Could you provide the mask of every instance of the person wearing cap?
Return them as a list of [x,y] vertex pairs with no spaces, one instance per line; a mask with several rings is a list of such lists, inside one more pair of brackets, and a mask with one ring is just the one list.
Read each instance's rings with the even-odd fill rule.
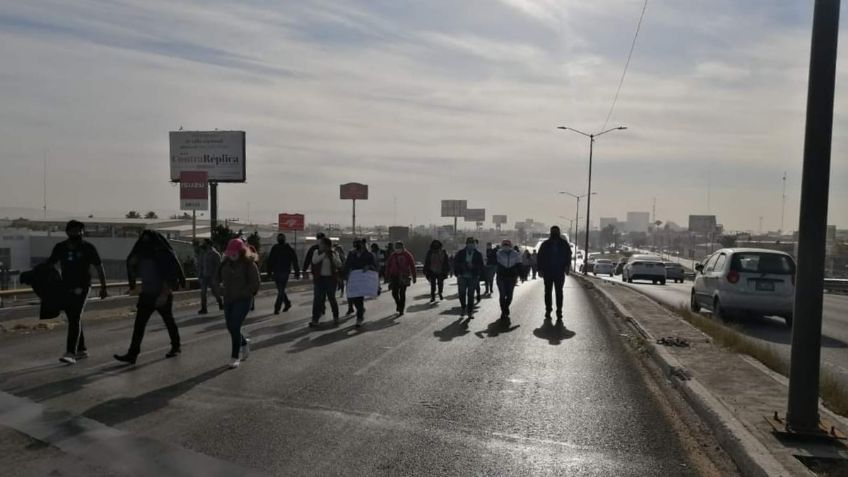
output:
[[225,258],[218,270],[218,281],[220,285],[224,303],[224,315],[227,328],[231,338],[231,362],[229,366],[232,369],[239,368],[241,361],[248,359],[250,351],[250,341],[244,335],[242,327],[250,309],[253,298],[260,288],[260,273],[256,263],[250,256],[248,246],[241,240],[237,238],[229,241],[225,254]]
[[295,251],[286,241],[286,235],[281,233],[277,237],[277,243],[273,246],[265,263],[266,272],[273,277],[277,288],[277,295],[274,307],[274,314],[279,314],[282,306],[286,304],[282,311],[287,312],[292,306],[286,292],[287,284],[294,268],[295,277],[299,277],[300,273],[300,268]]
[[466,238],[466,247],[454,254],[454,264],[453,269],[456,276],[459,290],[459,297],[461,309],[461,317],[467,313],[469,320],[473,319],[475,290],[479,282],[479,278],[483,272],[484,264],[483,256],[476,248],[476,240],[472,237]]
[[331,239],[327,237],[323,237],[315,254],[312,259],[312,272],[314,279],[314,295],[312,319],[309,324],[310,327],[317,327],[324,308],[324,300],[329,301],[333,315],[334,322],[338,324],[339,316],[338,304],[335,295],[340,272],[343,265],[340,258],[334,251]]
[[514,292],[521,270],[522,259],[519,253],[515,251],[510,240],[503,240],[501,246],[497,252],[497,285],[499,293],[499,299],[501,311],[501,320],[508,324],[510,320],[510,306],[512,302]]
[[166,327],[170,340],[171,348],[165,356],[171,358],[181,354],[180,336],[173,312],[173,291],[186,283],[183,270],[175,252],[166,238],[159,233],[151,230],[144,230],[130,252],[126,260],[129,286],[130,291],[135,290],[137,278],[141,279],[141,288],[138,298],[136,316],[130,345],[126,355],[115,354],[114,359],[134,365],[139,354],[147,323],[155,311],[159,313]]
[[52,266],[60,265],[61,277],[60,285],[62,289],[58,295],[63,295],[63,307],[68,323],[66,346],[66,352],[59,360],[65,363],[74,364],[79,359],[83,359],[88,357],[86,345],[81,323],[82,315],[91,285],[90,267],[95,267],[100,284],[100,298],[104,299],[108,296],[104,269],[98,252],[94,245],[83,239],[85,228],[83,223],[72,219],[66,225],[66,232],[68,239],[55,245],[46,263]]
[[571,246],[561,235],[561,230],[557,225],[550,228],[550,237],[541,244],[538,254],[538,273],[543,278],[545,289],[545,303],[546,311],[545,318],[550,320],[552,309],[552,291],[555,291],[558,321],[562,321],[563,295],[563,289],[566,274],[570,271],[571,261]]
[[[377,271],[377,265],[374,256],[367,250],[364,240],[359,239],[355,239],[353,243],[354,249],[348,253],[344,266],[344,276],[349,277],[352,271]],[[360,328],[364,320],[365,309],[364,302],[365,296],[359,296],[357,297],[348,297],[349,306],[355,307],[356,311],[356,322],[355,327]]]
[[406,296],[406,291],[409,286],[417,281],[417,275],[414,256],[405,248],[403,241],[397,241],[394,245],[394,250],[387,262],[387,276],[396,306],[398,316],[403,316],[405,312]]

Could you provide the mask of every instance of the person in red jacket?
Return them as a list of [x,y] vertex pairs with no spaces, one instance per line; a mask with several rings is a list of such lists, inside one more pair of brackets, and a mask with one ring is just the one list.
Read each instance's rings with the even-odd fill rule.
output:
[[417,276],[414,256],[406,249],[402,241],[395,242],[393,253],[388,257],[386,275],[389,282],[393,298],[397,306],[397,310],[398,316],[402,316],[405,310],[406,296],[406,290],[411,284],[417,282]]

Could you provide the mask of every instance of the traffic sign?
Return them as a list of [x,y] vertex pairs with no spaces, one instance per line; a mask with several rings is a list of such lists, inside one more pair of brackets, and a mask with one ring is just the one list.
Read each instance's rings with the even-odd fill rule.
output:
[[305,228],[305,218],[303,214],[294,214],[280,213],[278,216],[278,231],[303,231]]

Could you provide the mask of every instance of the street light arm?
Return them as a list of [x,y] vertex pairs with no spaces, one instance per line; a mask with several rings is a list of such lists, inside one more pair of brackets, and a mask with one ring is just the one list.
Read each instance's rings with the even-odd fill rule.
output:
[[565,130],[569,130],[577,133],[590,138],[592,137],[592,135],[573,128],[568,127],[564,126],[559,126],[558,129]]
[[611,128],[602,132],[595,134],[594,133],[594,137],[597,137],[612,131],[619,130],[623,130],[627,129],[627,128],[623,126],[619,126],[617,127]]

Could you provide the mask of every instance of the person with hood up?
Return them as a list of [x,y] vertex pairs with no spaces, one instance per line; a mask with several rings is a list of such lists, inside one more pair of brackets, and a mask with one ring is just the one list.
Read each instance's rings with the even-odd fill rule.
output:
[[479,282],[479,278],[483,272],[484,262],[482,255],[476,248],[476,240],[472,237],[466,238],[466,247],[454,254],[454,264],[453,269],[457,280],[461,310],[461,316],[468,314],[469,320],[473,319],[474,305],[474,298],[476,287]]
[[243,334],[242,327],[249,312],[254,295],[259,291],[261,281],[259,270],[245,242],[240,239],[236,238],[229,241],[224,256],[224,260],[218,270],[217,278],[220,285],[224,303],[224,317],[231,340],[231,362],[229,366],[232,369],[238,368],[243,360],[248,358],[250,351],[250,341]]
[[407,289],[411,284],[416,283],[417,279],[415,260],[412,254],[405,247],[403,242],[397,241],[394,246],[394,251],[387,260],[387,276],[392,291],[392,295],[397,307],[398,316],[403,316],[405,312],[406,296]]
[[544,282],[545,294],[546,319],[550,319],[552,310],[552,291],[555,291],[558,321],[562,321],[563,295],[563,288],[566,274],[570,271],[572,253],[570,245],[561,235],[561,230],[557,225],[550,228],[550,237],[541,244],[538,254],[538,271]]
[[128,284],[131,291],[135,289],[137,277],[141,279],[141,289],[138,297],[136,317],[130,345],[126,355],[113,355],[116,360],[134,365],[139,354],[147,323],[154,312],[158,312],[162,318],[169,336],[171,348],[165,356],[169,358],[177,356],[181,353],[181,343],[178,329],[173,313],[173,291],[180,286],[185,287],[185,277],[177,256],[167,239],[159,233],[151,230],[143,230],[127,259]]
[[427,253],[423,268],[423,272],[430,285],[430,290],[431,303],[436,302],[436,292],[438,291],[439,300],[443,300],[444,281],[448,275],[450,267],[450,262],[447,254],[441,242],[437,240],[433,240]]
[[502,245],[497,252],[497,285],[499,293],[499,299],[501,310],[501,320],[508,324],[510,320],[510,306],[512,302],[514,292],[521,269],[521,255],[513,249],[511,241],[507,240],[503,240]]
[[296,279],[300,274],[300,269],[295,251],[286,241],[286,234],[280,233],[277,237],[277,243],[272,248],[265,262],[266,272],[273,277],[277,288],[277,295],[274,307],[274,315],[279,314],[282,306],[286,305],[281,311],[286,312],[290,309],[292,305],[286,292],[287,285],[292,273],[292,269],[294,269]]

